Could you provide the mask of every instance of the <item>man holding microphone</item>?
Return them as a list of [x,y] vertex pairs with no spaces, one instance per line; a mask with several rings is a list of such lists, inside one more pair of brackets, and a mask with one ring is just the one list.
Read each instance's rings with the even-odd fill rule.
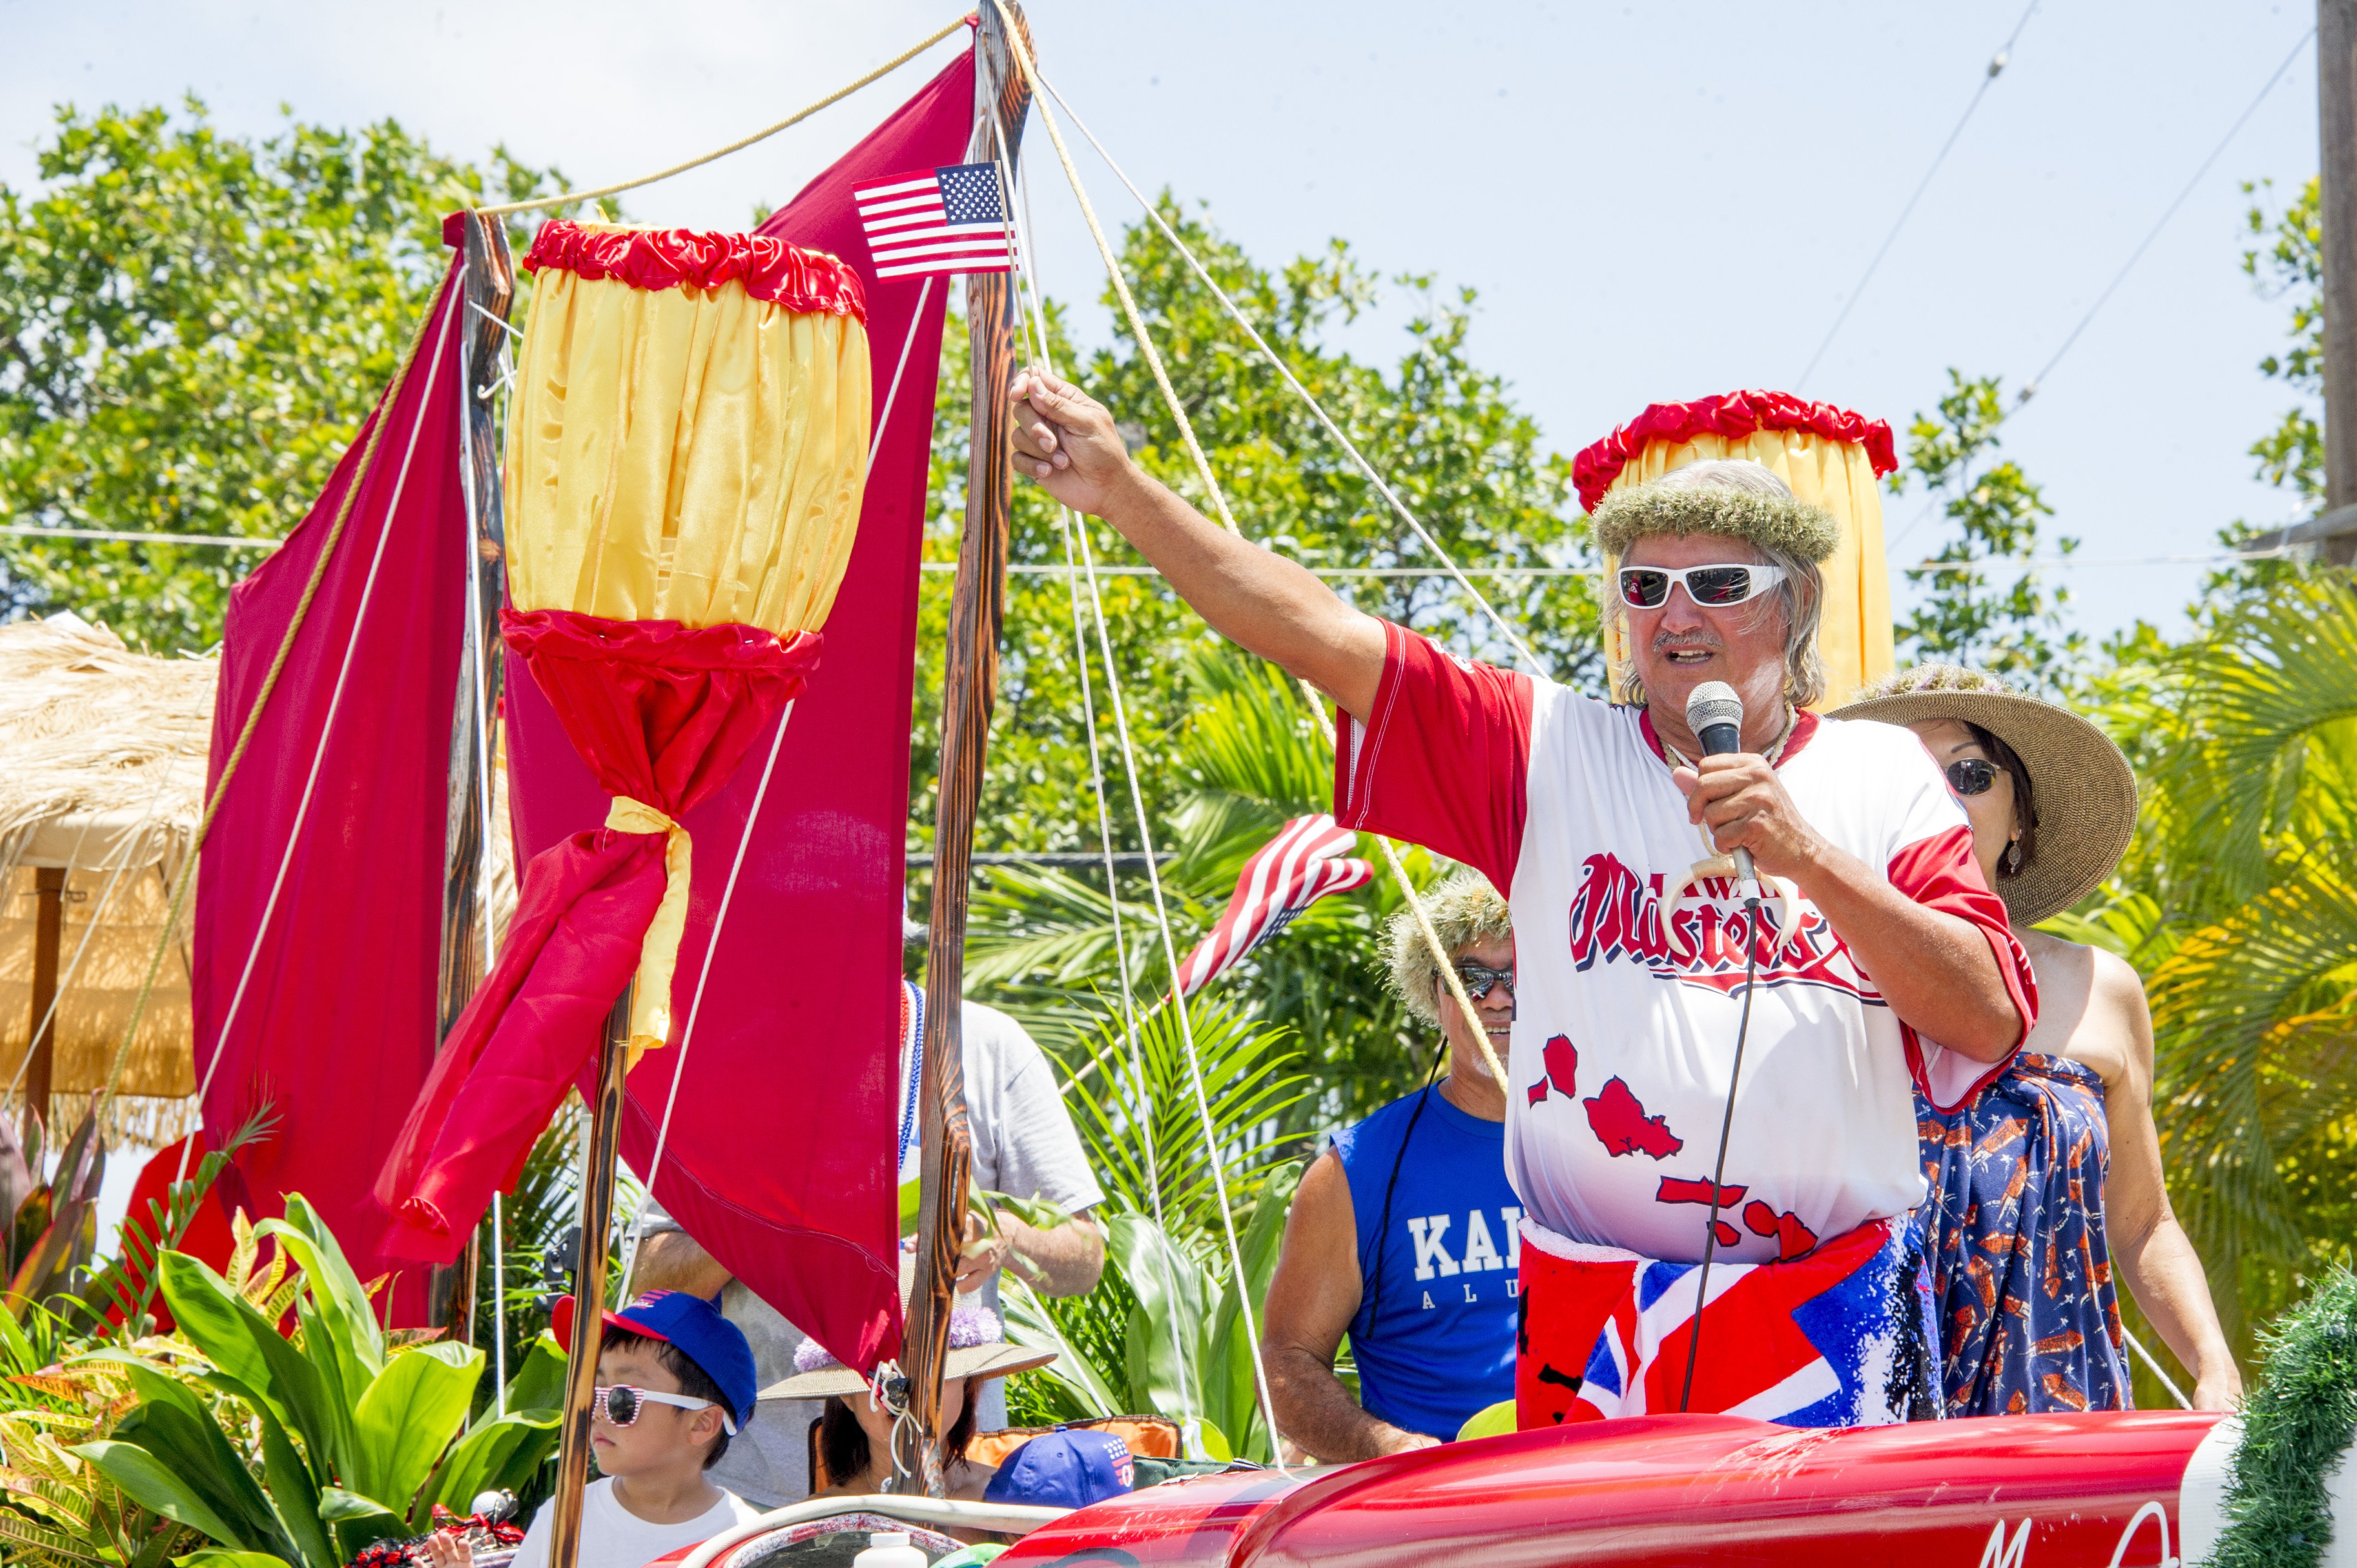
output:
[[[1703,461],[1610,498],[1593,515],[1598,544],[1620,561],[1606,597],[1633,654],[1620,703],[1608,705],[1542,679],[1457,660],[1415,633],[1351,608],[1308,572],[1212,524],[1129,459],[1107,411],[1070,385],[1032,370],[1017,377],[1016,467],[1069,506],[1110,521],[1216,630],[1324,691],[1340,708],[1334,813],[1342,825],[1406,838],[1479,869],[1509,897],[1519,956],[1505,1162],[1523,1207],[1516,1397],[1520,1425],[1690,1409],[1817,1426],[1889,1422],[1937,1409],[1920,1274],[1905,1219],[1922,1196],[1911,1086],[1955,1104],[2009,1059],[2036,1015],[2031,971],[1975,865],[1965,816],[1919,741],[1902,728],[1817,718],[1819,565],[1839,542],[1836,524],[1755,462]],[[1739,750],[1707,756],[1687,720],[1687,698],[1713,682],[1740,699]],[[1750,907],[1719,854],[1742,850],[1767,893]]]

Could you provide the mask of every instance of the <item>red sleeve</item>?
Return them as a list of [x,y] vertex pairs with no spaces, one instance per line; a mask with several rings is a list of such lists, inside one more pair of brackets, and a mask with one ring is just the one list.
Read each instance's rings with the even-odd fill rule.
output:
[[[1992,949],[2009,996],[2022,1023],[2013,1048],[2017,1053],[2038,1016],[2036,982],[2025,951],[2014,937],[2002,899],[1988,888],[1973,854],[1970,827],[1954,826],[1900,849],[1887,867],[1891,885],[1919,905],[1960,918],[1978,929]],[[1910,1029],[1910,1056],[1918,1081],[1937,1108],[1945,1113],[1964,1103],[2009,1066],[2013,1052],[1996,1063],[1981,1063],[1944,1050],[1938,1064],[1927,1063]]]
[[1501,893],[1509,893],[1523,832],[1534,689],[1529,677],[1450,656],[1419,635],[1386,622],[1386,658],[1369,718],[1363,725],[1347,713],[1338,714],[1334,814],[1340,825],[1412,842],[1480,870]]

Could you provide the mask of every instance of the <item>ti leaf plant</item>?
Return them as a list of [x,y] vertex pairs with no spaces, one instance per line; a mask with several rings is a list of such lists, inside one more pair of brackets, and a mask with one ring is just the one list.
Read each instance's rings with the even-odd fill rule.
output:
[[[278,1252],[260,1279],[233,1283],[192,1256],[167,1251],[158,1269],[162,1293],[182,1332],[210,1365],[193,1379],[176,1378],[123,1350],[99,1354],[122,1362],[138,1404],[106,1437],[74,1449],[138,1505],[201,1533],[215,1548],[179,1561],[242,1567],[337,1568],[372,1541],[422,1530],[436,1502],[463,1512],[478,1491],[492,1487],[524,1487],[555,1443],[559,1417],[554,1344],[538,1344],[511,1383],[507,1415],[468,1420],[485,1356],[463,1345],[393,1345],[373,1316],[369,1289],[354,1274],[331,1234],[300,1197],[288,1197],[285,1219],[253,1227],[231,1271],[245,1273],[259,1241],[274,1241]],[[259,1466],[244,1457],[249,1419],[259,1434]],[[279,1329],[290,1307],[296,1324],[291,1337]]]

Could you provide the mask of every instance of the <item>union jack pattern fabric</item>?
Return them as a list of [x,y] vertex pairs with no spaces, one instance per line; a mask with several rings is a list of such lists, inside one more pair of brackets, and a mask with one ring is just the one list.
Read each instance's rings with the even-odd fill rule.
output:
[[1320,897],[1365,886],[1374,874],[1369,862],[1343,856],[1356,843],[1356,832],[1338,827],[1332,815],[1323,813],[1292,819],[1244,865],[1228,906],[1210,934],[1196,946],[1180,967],[1181,993],[1189,996],[1275,936]]
[[1943,1388],[1948,1415],[1971,1416],[2132,1408],[2131,1386],[2102,1214],[2109,1142],[2102,1079],[2092,1069],[2066,1059],[2026,1053],[1964,1106],[1944,1113],[1919,1095],[1919,1133],[1931,1198],[1921,1214],[1938,1312]]
[[1930,1283],[1905,1221],[1889,1219],[1863,1225],[1789,1262],[1714,1262],[1702,1310],[1691,1397],[1681,1404],[1696,1326],[1697,1264],[1651,1261],[1617,1249],[1571,1242],[1523,1219],[1516,1395],[1519,1427],[1686,1411],[1736,1415],[1794,1426],[1870,1425],[1935,1417],[1940,1411],[1929,1352]]

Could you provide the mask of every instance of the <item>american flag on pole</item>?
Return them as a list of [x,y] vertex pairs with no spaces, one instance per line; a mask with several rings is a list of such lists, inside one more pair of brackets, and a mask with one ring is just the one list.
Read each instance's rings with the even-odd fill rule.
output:
[[944,166],[891,176],[854,188],[854,197],[879,280],[936,273],[1006,272],[1013,264],[1010,228],[1003,203],[996,164],[985,163]]
[[1372,866],[1365,860],[1340,857],[1355,844],[1357,833],[1339,828],[1332,815],[1323,813],[1292,820],[1246,862],[1228,906],[1214,928],[1180,965],[1181,993],[1190,995],[1287,927],[1304,910],[1328,894],[1361,887],[1372,878]]

